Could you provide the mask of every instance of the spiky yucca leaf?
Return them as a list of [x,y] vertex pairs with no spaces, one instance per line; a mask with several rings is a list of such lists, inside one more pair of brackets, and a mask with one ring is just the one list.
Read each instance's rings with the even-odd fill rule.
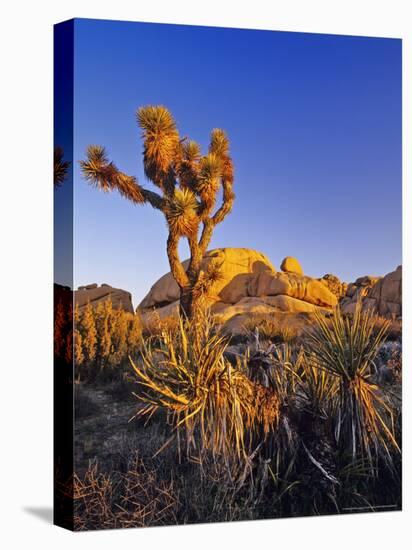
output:
[[199,223],[199,219],[197,213],[198,204],[195,196],[189,189],[185,188],[186,189],[175,189],[173,196],[167,199],[165,205],[165,214],[169,227],[174,234],[181,236],[190,236],[196,231]]
[[200,159],[200,168],[197,191],[201,199],[207,214],[212,210],[215,204],[220,183],[222,163],[218,156],[213,153],[210,153]]
[[70,165],[70,161],[63,161],[64,153],[62,147],[56,147],[54,150],[54,169],[53,167],[54,185],[57,187],[61,185],[67,176],[68,170]]
[[197,320],[198,327],[180,320],[179,330],[171,334],[165,331],[162,335],[160,348],[153,348],[150,341],[143,344],[142,355],[143,365],[132,362],[132,366],[142,389],[135,396],[144,403],[144,407],[139,410],[138,415],[152,415],[159,407],[172,413],[176,430],[184,429],[186,437],[188,454],[199,453],[198,459],[202,461],[206,453],[210,453],[214,458],[221,457],[228,461],[238,457],[244,459],[252,449],[248,447],[252,440],[249,435],[262,426],[264,435],[275,430],[279,421],[279,401],[273,392],[254,383],[246,376],[246,365],[233,367],[224,356],[228,344],[227,337],[214,329],[210,316],[206,315]]
[[331,319],[327,319],[319,312],[315,313],[316,324],[314,330],[308,333],[310,359],[314,367],[338,378],[332,404],[332,416],[336,441],[351,451],[352,461],[360,458],[368,460],[372,468],[379,455],[391,465],[391,450],[400,450],[395,438],[393,422],[393,411],[382,389],[374,381],[375,368],[374,361],[384,340],[389,324],[384,324],[376,332],[373,312],[363,312],[359,303],[353,316],[345,316],[340,309],[336,308]]
[[201,152],[200,145],[196,141],[192,140],[185,140],[182,144],[183,158],[190,162],[198,161],[201,156]]
[[223,279],[222,264],[222,260],[212,259],[208,264],[205,271],[201,271],[198,279],[194,287],[193,291],[196,297],[206,297],[206,295],[210,295],[211,290],[214,284],[222,280]]
[[178,154],[176,158],[175,167],[176,172],[179,179],[179,183],[182,188],[187,187],[195,192],[197,185],[197,180],[199,172],[199,162],[201,155],[200,147],[198,143],[192,140],[185,140],[181,141]]
[[200,184],[201,188],[205,187],[209,187],[216,188],[218,185],[218,180],[221,174],[221,161],[217,155],[213,153],[209,153],[209,154],[201,158],[200,165]]
[[305,355],[302,365],[302,373],[297,379],[297,384],[299,388],[298,396],[302,399],[304,410],[309,411],[314,417],[318,417],[322,419],[327,419],[331,412],[332,405],[338,389],[338,379],[325,369],[318,368],[311,359],[309,355]]
[[212,130],[211,135],[209,150],[210,153],[212,153],[221,158],[224,156],[228,155],[229,151],[229,141],[225,131],[221,129],[216,128]]
[[153,106],[149,105],[138,109],[137,114],[137,121],[143,132],[144,146],[144,164],[146,176],[150,179],[157,185],[163,188],[167,187],[167,183],[165,179],[172,164],[175,159],[177,150],[179,143],[179,136],[173,116],[167,108],[163,106]]
[[211,139],[209,148],[209,152],[215,154],[221,161],[221,176],[224,181],[229,184],[233,184],[234,175],[233,164],[232,160],[229,153],[229,140],[225,131],[221,129],[214,129],[211,134]]

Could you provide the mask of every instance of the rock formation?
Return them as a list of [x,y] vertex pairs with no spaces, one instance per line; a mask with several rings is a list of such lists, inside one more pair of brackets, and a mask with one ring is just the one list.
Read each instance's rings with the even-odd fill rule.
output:
[[101,302],[111,299],[113,307],[116,309],[122,309],[131,313],[135,312],[134,311],[131,294],[125,290],[114,288],[107,284],[102,284],[100,287],[96,284],[90,284],[85,286],[80,286],[74,294],[75,303],[82,309],[90,302],[92,306],[96,306]]
[[[213,295],[218,300],[227,303],[234,304],[247,294],[247,287],[251,274],[258,274],[262,272],[276,273],[276,269],[265,255],[250,249],[238,248],[226,248],[207,251],[201,267],[204,271],[212,260],[219,266],[220,280],[214,284],[209,294],[212,299]],[[138,306],[139,310],[143,310],[151,308],[157,308],[168,305],[175,301],[179,300],[179,288],[170,272],[160,278],[152,287],[148,294]],[[183,263],[184,268],[188,268],[188,260]]]
[[325,274],[322,278],[318,279],[321,282],[328,287],[328,288],[337,298],[339,300],[346,295],[348,284],[344,282],[340,281],[338,277],[332,274]]
[[361,302],[363,309],[373,309],[377,314],[387,317],[400,317],[402,314],[402,267],[398,266],[396,270],[387,274],[383,277],[377,277],[367,276],[359,278],[353,283],[348,286],[345,297],[341,300],[340,304],[344,313],[353,313],[358,302]]
[[[221,277],[213,286],[209,292],[208,298],[212,311],[219,322],[224,323],[235,316],[246,316],[252,314],[272,314],[276,312],[309,313],[321,308],[330,309],[338,303],[337,298],[322,281],[304,275],[302,268],[295,258],[285,258],[282,263],[282,272],[278,272],[265,255],[250,249],[227,248],[213,250],[207,253],[203,265],[204,270],[211,260],[219,264]],[[179,308],[179,289],[172,276],[169,272],[156,282],[138,307],[144,323],[150,322],[154,315],[160,319],[177,315]],[[184,266],[187,267],[188,263],[184,261]]]

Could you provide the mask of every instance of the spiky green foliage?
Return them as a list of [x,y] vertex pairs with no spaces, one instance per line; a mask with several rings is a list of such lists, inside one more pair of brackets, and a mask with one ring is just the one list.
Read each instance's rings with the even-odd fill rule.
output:
[[54,184],[57,187],[62,185],[67,176],[68,171],[70,166],[70,161],[64,161],[64,150],[60,147],[56,147],[54,150],[54,166],[53,170]]
[[197,181],[199,174],[199,163],[201,156],[201,150],[199,144],[192,140],[187,140],[185,139],[180,142],[177,158],[176,157],[175,169],[179,176],[179,183],[182,188],[187,187],[196,193]]
[[171,168],[177,152],[179,140],[179,136],[174,119],[168,109],[163,106],[146,106],[138,109],[137,114],[137,120],[139,125],[142,130],[142,134],[144,145],[144,167],[146,176],[165,191],[170,191],[167,184],[168,180],[168,173]]
[[221,159],[215,153],[210,153],[200,160],[200,169],[197,187],[198,192],[204,206],[203,215],[209,215],[215,204],[217,196],[217,192],[219,188],[222,165]]
[[197,215],[198,203],[194,194],[188,189],[174,189],[173,197],[166,199],[165,214],[168,225],[175,234],[179,236],[189,236],[194,234],[197,230],[199,219]]
[[210,153],[214,154],[221,159],[221,170],[222,178],[228,183],[232,184],[234,175],[233,170],[233,164],[230,157],[229,152],[229,141],[227,136],[225,132],[221,129],[214,129],[211,134],[211,140],[209,150]]
[[142,191],[134,178],[127,175],[119,171],[115,165],[109,161],[105,148],[98,145],[90,145],[87,150],[87,161],[80,161],[81,168],[85,179],[102,191],[109,192],[116,189],[124,197],[136,204],[143,204],[146,200]]
[[200,275],[194,287],[194,293],[199,299],[208,297],[213,299],[215,297],[211,295],[211,290],[215,284],[222,280],[223,276],[222,271],[222,260],[212,259],[208,264],[205,270],[201,270]]
[[247,375],[245,368],[240,365],[234,368],[224,356],[227,345],[227,338],[220,333],[212,330],[211,318],[207,316],[202,319],[198,319],[199,327],[195,328],[181,320],[178,331],[172,334],[165,331],[160,339],[160,345],[153,347],[149,341],[142,344],[142,365],[132,361],[132,366],[139,382],[140,391],[135,394],[145,405],[139,409],[138,415],[151,415],[159,409],[164,409],[172,414],[176,438],[179,431],[184,430],[188,454],[192,456],[197,455],[197,460],[203,461],[209,452],[214,459],[222,458],[228,462],[235,458],[246,457],[251,451],[250,447],[252,440],[248,435],[261,427],[265,436],[275,429],[279,419],[279,402],[276,394],[259,384],[253,383]]
[[[375,320],[372,312],[362,312],[359,303],[353,316],[345,316],[338,307],[330,320],[319,313],[315,314],[316,324],[315,329],[308,333],[310,360],[314,368],[336,379],[331,411],[336,442],[349,451],[352,461],[359,459],[367,460],[373,466],[379,457],[390,463],[393,451],[400,451],[394,433],[394,420],[393,411],[383,391],[376,383],[376,373],[375,360],[387,332],[389,324],[382,324],[377,332],[375,328]],[[327,382],[325,376],[312,380],[323,388]]]

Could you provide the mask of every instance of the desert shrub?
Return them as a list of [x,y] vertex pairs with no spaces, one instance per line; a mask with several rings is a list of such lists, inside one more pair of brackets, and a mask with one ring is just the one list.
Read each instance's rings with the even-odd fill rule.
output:
[[73,483],[74,519],[74,526],[76,530],[87,530],[111,528],[121,528],[176,524],[176,513],[178,505],[178,499],[175,493],[173,482],[159,479],[154,469],[147,467],[136,452],[131,456],[125,472],[117,471],[110,474],[99,471],[98,463],[91,463],[84,476],[80,477],[75,474]]
[[271,316],[265,315],[252,315],[245,324],[245,330],[250,339],[257,331],[261,340],[264,341],[270,341],[274,343],[293,343],[297,338],[299,334],[299,330],[298,327],[293,325],[284,318],[278,315]]
[[[93,381],[98,380],[102,382],[113,381],[124,381],[125,371],[129,371],[128,360],[129,355],[135,356],[139,351],[142,334],[142,324],[139,316],[119,309],[114,309],[110,299],[99,303],[96,307],[92,307],[90,303],[81,311],[76,308],[75,316],[74,345],[74,360],[77,378],[84,381]],[[124,369],[120,368],[124,364]]]
[[168,317],[161,319],[159,315],[154,311],[150,319],[145,325],[143,331],[144,337],[153,339],[157,338],[161,338],[163,333],[168,333],[173,335],[179,331],[179,319],[176,317]]
[[[337,307],[331,319],[327,320],[320,314],[316,314],[316,325],[314,330],[309,333],[308,358],[312,369],[325,372],[324,376],[317,375],[317,381],[329,388],[327,393],[330,406],[328,413],[331,419],[335,440],[342,450],[350,457],[350,461],[366,460],[369,464],[372,473],[379,459],[383,459],[390,467],[393,453],[400,450],[394,434],[394,414],[393,409],[383,389],[375,383],[376,366],[375,361],[388,329],[388,324],[382,324],[379,330],[376,330],[375,319],[371,312],[363,313],[358,306],[352,317],[344,316]],[[334,381],[330,381],[328,377],[333,377]],[[334,398],[330,399],[329,391]]]
[[279,403],[276,393],[271,389],[255,383],[248,377],[246,365],[240,361],[234,368],[224,356],[228,339],[214,327],[209,315],[196,322],[186,323],[180,320],[179,331],[173,334],[164,331],[159,345],[152,345],[150,340],[142,344],[142,363],[131,362],[139,384],[136,395],[144,404],[138,415],[151,415],[160,408],[169,412],[173,428],[172,439],[176,437],[183,431],[188,455],[197,454],[197,460],[203,462],[209,455],[215,460],[222,458],[227,461],[245,458],[253,451],[250,446],[253,440],[251,434],[259,430],[264,440],[279,422]]

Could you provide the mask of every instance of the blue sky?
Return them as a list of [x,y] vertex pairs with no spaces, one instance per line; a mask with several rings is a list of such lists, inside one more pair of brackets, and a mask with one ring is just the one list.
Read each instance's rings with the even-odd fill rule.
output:
[[[389,39],[87,20],[76,20],[74,66],[75,286],[92,282],[106,283],[132,291],[135,307],[156,279],[169,270],[165,248],[167,233],[163,217],[148,205],[137,207],[117,195],[98,192],[82,180],[77,161],[84,157],[87,144],[103,144],[120,169],[136,176],[141,184],[152,187],[143,175],[141,135],[134,116],[138,106],[163,103],[175,116],[181,135],[195,139],[206,149],[211,128],[222,127],[229,133],[236,174],[235,187],[236,199],[232,213],[216,230],[210,247],[250,247],[266,253],[277,268],[285,255],[297,256],[306,274],[317,276],[332,272],[348,282],[364,274],[383,275],[401,263],[401,40]],[[188,251],[181,246],[182,258]]]

